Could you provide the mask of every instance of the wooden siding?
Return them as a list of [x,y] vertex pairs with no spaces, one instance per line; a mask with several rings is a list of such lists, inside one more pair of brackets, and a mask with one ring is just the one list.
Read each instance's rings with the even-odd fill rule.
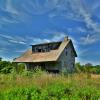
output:
[[59,60],[61,63],[60,70],[63,71],[68,72],[66,71],[70,72],[74,71],[74,66],[75,68],[74,64],[75,66],[75,56],[73,52],[73,50],[70,44],[64,49],[64,50],[59,58]]

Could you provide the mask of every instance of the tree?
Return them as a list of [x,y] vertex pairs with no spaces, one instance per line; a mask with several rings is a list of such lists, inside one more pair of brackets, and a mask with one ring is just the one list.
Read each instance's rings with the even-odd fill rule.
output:
[[86,63],[85,66],[91,67],[94,66],[90,63]]
[[75,64],[76,73],[77,72],[81,72],[81,66],[79,62]]
[[90,63],[88,63],[84,65],[85,69],[85,72],[90,73],[92,72],[92,67],[94,66]]
[[12,68],[13,68],[13,64],[11,62],[7,61],[0,61],[0,72],[2,73],[6,73],[4,74],[9,73],[10,73]]
[[91,78],[91,73],[93,73],[93,69],[92,71],[93,67],[94,66],[90,63],[88,63],[84,65],[85,71],[87,74],[87,78]]
[[0,57],[0,61],[2,61],[2,57]]

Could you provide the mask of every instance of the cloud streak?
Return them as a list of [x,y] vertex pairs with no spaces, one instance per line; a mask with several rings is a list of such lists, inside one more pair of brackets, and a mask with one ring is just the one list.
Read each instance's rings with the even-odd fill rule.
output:
[[55,42],[53,41],[59,41],[63,39],[66,35],[63,33],[54,33],[54,35],[50,38],[49,39],[45,38],[41,39],[43,38],[39,38],[32,36],[23,36],[25,37],[19,36],[9,36],[11,35],[0,34],[0,37],[3,38],[10,43],[13,44],[27,45],[40,43],[49,42],[53,42],[51,41]]
[[83,37],[80,38],[81,42],[81,44],[86,45],[92,44],[100,41],[100,39],[99,35],[96,34],[95,36],[95,34],[93,35],[88,34],[87,36]]
[[[1,19],[5,24],[5,22],[7,23],[11,22],[9,23],[15,23],[20,21],[24,21],[25,23],[25,16],[28,20],[30,15],[31,17],[34,14],[39,14],[39,15],[43,14],[48,13],[49,16],[53,18],[53,17],[58,16],[59,16],[72,19],[72,20],[74,19],[78,21],[79,20],[85,22],[86,26],[89,30],[93,30],[94,33],[99,33],[100,31],[100,24],[99,24],[92,19],[92,12],[88,11],[89,10],[88,8],[82,0],[73,0],[73,2],[70,0],[49,0],[51,1],[47,0],[44,0],[44,2],[42,5],[39,1],[33,0],[35,1],[31,0],[29,1],[31,2],[26,1],[26,0],[22,2],[17,6],[19,6],[21,10],[19,11],[18,7],[17,7],[13,4],[17,1],[15,0],[16,1],[10,0],[6,0],[5,4],[5,8],[3,8],[3,10],[9,12],[12,16],[13,14],[13,20],[7,18],[3,18]],[[97,8],[100,5],[96,5],[98,4],[96,3],[93,9]]]
[[10,12],[8,13],[16,14],[16,15],[20,13],[14,8],[13,4],[13,0],[6,0],[5,4],[6,2],[5,6],[6,4],[5,9],[5,11]]
[[[74,1],[68,0],[64,0],[60,1],[58,0],[58,2],[54,11],[54,13],[52,13],[51,12],[50,17],[61,16],[69,19],[69,18],[73,20],[78,20],[76,21],[80,20],[85,23],[86,27],[87,27],[87,31],[91,30],[93,31],[89,34],[99,34],[100,32],[100,24],[94,21],[92,17],[92,15],[93,15],[91,10],[90,12],[88,8],[82,0],[72,0]],[[97,5],[96,7],[98,7]]]
[[24,42],[27,42],[23,39],[25,38],[15,37],[17,36],[12,36],[0,34],[0,38],[1,37],[5,39],[9,42],[15,44],[24,44],[22,45],[27,44]]

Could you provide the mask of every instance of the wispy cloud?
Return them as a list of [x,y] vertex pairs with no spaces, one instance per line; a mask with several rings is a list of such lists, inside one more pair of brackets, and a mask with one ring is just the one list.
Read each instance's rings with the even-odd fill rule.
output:
[[24,37],[20,36],[13,36],[4,34],[0,34],[0,37],[6,39],[6,41],[7,41],[12,44],[16,44],[27,45],[41,43],[55,41],[59,41],[63,39],[66,35],[63,33],[61,33],[57,32],[59,33],[54,33],[52,37],[50,38],[39,38],[32,36],[22,36]]
[[9,42],[19,44],[27,44],[25,42],[16,40],[9,40]]
[[86,33],[87,31],[84,27],[80,26],[78,27],[72,28],[74,27],[70,28],[67,28],[68,32],[70,32],[73,33],[71,32],[78,33]]
[[65,36],[69,36],[67,37],[70,38],[73,42],[76,49],[78,48],[78,44],[77,40],[73,39],[75,38],[73,37],[66,32],[65,34],[65,32],[61,32],[56,30],[51,30],[47,29],[49,30],[44,31],[44,34],[53,35],[52,39],[49,41],[58,41],[63,40]]
[[27,50],[16,50],[13,52],[22,53],[23,53]]
[[96,33],[100,33],[100,24],[96,22],[92,19],[92,13],[88,11],[88,10],[85,5],[84,5],[82,1],[78,0],[76,0],[79,5],[78,7],[80,8],[79,11],[80,18],[81,17],[83,17],[83,21],[85,22],[87,28],[91,30],[93,30],[93,34]]
[[[14,3],[16,0],[15,1],[11,0],[6,0],[5,3],[5,7],[2,9],[8,12],[13,15],[14,19],[15,20],[10,19],[12,20],[5,18],[3,18],[4,22],[13,23],[17,22],[18,21],[26,21],[25,19],[26,17],[28,21],[30,15],[37,14],[43,14],[48,13],[48,16],[52,17],[52,18],[56,16],[60,16],[66,18],[70,18],[72,20],[77,20],[77,21],[79,20],[85,22],[86,26],[88,29],[92,29],[94,32],[95,34],[95,32],[99,33],[100,31],[100,24],[99,24],[92,19],[92,12],[87,10],[90,10],[86,8],[88,8],[85,4],[85,3],[80,0],[73,0],[73,2],[70,0],[52,0],[48,1],[50,0],[45,0],[43,4],[42,4],[38,1],[36,0],[25,1],[23,3],[21,2],[18,6],[21,8],[19,12],[19,10]],[[95,4],[95,5],[93,9],[94,10],[100,5],[96,3]]]
[[5,8],[6,11],[12,13],[13,14],[17,14],[15,15],[19,14],[18,10],[15,9],[12,3],[14,1],[10,0],[6,0],[5,5],[6,5]]
[[9,23],[18,23],[18,21],[13,19],[9,20],[11,19],[5,17],[1,17],[1,19],[0,19],[2,22],[2,24]]
[[26,43],[25,44],[26,40],[25,42],[24,38],[13,36],[6,35],[2,34],[0,34],[0,37],[5,38],[8,42],[12,43],[21,44],[25,45]]
[[[66,35],[63,33],[56,32],[55,34],[54,32],[51,38],[40,38],[32,37],[31,39],[33,44],[42,43],[49,42],[53,42],[62,40]],[[49,33],[48,35],[50,35]],[[28,38],[28,37],[27,36],[27,38]],[[29,36],[29,38],[30,38],[30,37]]]
[[100,39],[99,35],[96,34],[95,36],[95,34],[93,35],[88,34],[87,36],[83,37],[80,38],[81,42],[81,44],[86,45],[92,44],[98,42],[96,41],[100,41]]
[[2,47],[0,49],[0,53],[5,52],[9,49]]
[[5,3],[4,1],[2,5],[4,5],[0,7],[0,14],[1,12],[0,17],[0,23],[2,27],[3,23],[5,25],[11,23],[18,23],[19,21],[18,17],[19,13],[20,12],[16,9],[15,8],[13,4],[13,1],[11,0],[5,0]]
[[66,35],[65,33],[61,32],[56,32],[55,34],[54,32],[54,37],[50,40],[53,41],[59,41],[63,39]]
[[[34,0],[30,0],[30,2],[24,3],[22,6],[23,10],[30,14],[34,14],[39,15],[44,14],[54,9],[56,6],[58,0],[45,0],[43,4],[42,4],[37,0],[32,1]],[[29,6],[28,8],[26,7]]]
[[100,52],[96,52],[95,54],[100,55]]
[[[13,52],[11,53],[22,53],[26,51],[26,49],[28,49],[27,45],[28,46],[32,44],[36,44],[50,42],[58,41],[62,40],[65,36],[65,34],[63,33],[55,33],[51,36],[53,37],[47,38],[42,38],[31,36],[22,36],[24,37],[20,36],[13,36],[4,34],[0,34],[0,38],[3,39],[2,41],[4,45],[2,46],[4,47],[0,46],[0,53],[3,53],[1,54],[6,53],[7,53],[12,49]],[[20,44],[21,48],[19,48],[19,46]],[[24,48],[21,47],[24,46]],[[1,39],[0,41],[1,43]],[[8,43],[10,44],[7,44]]]
[[5,3],[4,1],[2,5],[4,5],[0,7],[0,14],[1,12],[0,17],[0,26],[2,27],[4,25],[12,24],[13,23],[14,24],[24,22],[26,21],[26,17],[28,21],[29,17],[30,16],[21,9],[21,4],[22,4],[21,2],[18,6],[18,3],[16,6],[16,0],[5,0]]
[[95,0],[94,1],[91,6],[91,8],[89,5],[88,9],[90,9],[93,14],[100,6],[100,1],[98,0],[95,2]]
[[73,0],[73,2],[70,0],[64,0],[60,1],[58,0],[58,2],[54,11],[54,12],[55,13],[51,12],[50,17],[61,16],[67,18],[69,18],[73,20],[76,19],[77,21],[80,20],[84,22],[88,30],[93,30],[92,34],[93,32],[93,34],[98,33],[100,33],[100,24],[96,22],[92,19],[92,15],[93,15],[91,11],[89,11],[88,7],[84,4],[85,3],[81,1],[83,0]]

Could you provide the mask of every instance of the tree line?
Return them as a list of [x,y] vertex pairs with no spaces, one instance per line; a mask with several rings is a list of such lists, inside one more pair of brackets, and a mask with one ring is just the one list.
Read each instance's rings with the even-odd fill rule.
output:
[[90,63],[89,63],[82,65],[80,63],[76,63],[75,66],[76,72],[80,73],[81,72],[86,73],[99,74],[100,74],[100,65],[93,65]]

